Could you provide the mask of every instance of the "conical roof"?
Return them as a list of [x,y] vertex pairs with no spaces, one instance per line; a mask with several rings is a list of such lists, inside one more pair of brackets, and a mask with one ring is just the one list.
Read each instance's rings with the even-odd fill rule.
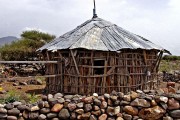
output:
[[82,48],[90,50],[113,51],[117,51],[123,49],[139,49],[137,48],[144,49],[149,49],[163,50],[163,48],[142,37],[132,33],[110,22],[104,20],[100,18],[92,18],[71,31],[66,33],[63,35],[40,48],[39,51],[45,50],[52,51],[60,50],[65,49],[73,49]]

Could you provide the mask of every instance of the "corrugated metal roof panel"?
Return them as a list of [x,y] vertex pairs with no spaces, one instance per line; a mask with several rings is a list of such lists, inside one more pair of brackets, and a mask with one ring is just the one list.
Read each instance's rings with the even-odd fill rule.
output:
[[92,19],[87,21],[71,31],[66,33],[58,38],[40,48],[39,50],[53,50],[70,49],[83,48],[91,50],[113,51],[117,51],[123,49],[139,49],[137,48],[146,49],[152,49],[163,50],[163,48],[159,46],[140,36],[134,34],[116,25],[102,19],[98,18],[94,18]]

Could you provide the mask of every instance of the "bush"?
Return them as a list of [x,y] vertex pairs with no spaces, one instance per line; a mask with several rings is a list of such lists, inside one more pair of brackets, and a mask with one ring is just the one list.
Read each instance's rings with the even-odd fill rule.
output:
[[173,61],[178,60],[180,60],[180,56],[167,55],[166,54],[163,58],[163,60]]

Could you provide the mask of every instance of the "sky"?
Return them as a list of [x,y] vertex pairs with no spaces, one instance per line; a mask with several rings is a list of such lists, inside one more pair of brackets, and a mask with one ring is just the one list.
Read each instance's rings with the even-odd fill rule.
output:
[[[129,31],[139,35],[163,47],[168,50],[174,55],[180,55],[180,0],[96,0],[97,13],[98,17],[104,19],[113,23]],[[19,38],[22,31],[34,29],[41,30],[41,31],[56,35],[57,37],[73,29],[87,20],[92,18],[93,0],[0,0],[0,37],[11,36],[15,36]]]

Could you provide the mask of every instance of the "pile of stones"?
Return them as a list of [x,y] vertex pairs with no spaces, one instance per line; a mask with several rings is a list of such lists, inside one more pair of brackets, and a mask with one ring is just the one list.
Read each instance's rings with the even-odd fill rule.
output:
[[127,94],[122,94],[124,93],[114,91],[110,94],[98,95],[96,92],[92,95],[85,96],[81,95],[65,95],[58,93],[54,95],[50,94],[42,96],[42,100],[34,104],[22,104],[21,102],[17,102],[4,104],[0,104],[0,120],[69,120],[67,119],[74,120],[160,120],[158,119],[167,120],[176,120],[180,119],[180,91],[167,91],[162,89],[157,91],[151,90],[143,90],[145,91],[138,90],[134,92],[132,91]]

